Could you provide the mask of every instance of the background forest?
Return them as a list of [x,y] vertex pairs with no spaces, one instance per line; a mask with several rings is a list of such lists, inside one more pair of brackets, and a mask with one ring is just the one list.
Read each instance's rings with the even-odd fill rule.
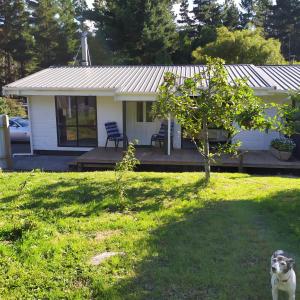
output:
[[[89,8],[84,0],[0,0],[0,87],[19,78],[52,65],[73,64],[80,45],[80,35],[83,30],[89,30],[89,46],[93,65],[118,64],[180,64],[203,63],[206,55],[223,58],[228,63],[280,64],[300,60],[300,0],[241,0],[238,6],[233,0],[227,0],[223,3],[215,0],[194,0],[191,7],[188,0],[179,1],[169,0],[94,0],[93,7]],[[173,9],[175,4],[180,4],[180,10],[177,15]]]

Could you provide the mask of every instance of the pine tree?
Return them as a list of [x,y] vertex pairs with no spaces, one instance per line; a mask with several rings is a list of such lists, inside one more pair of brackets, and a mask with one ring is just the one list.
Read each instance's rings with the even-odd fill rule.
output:
[[0,63],[2,71],[0,85],[2,85],[17,79],[26,75],[29,62],[32,60],[33,54],[32,50],[33,40],[30,34],[28,19],[28,14],[25,9],[25,5],[24,1],[20,0],[11,1],[7,0],[2,0],[0,4],[0,54],[2,58]]
[[51,65],[66,64],[72,60],[76,52],[79,41],[79,37],[77,33],[78,27],[76,24],[75,19],[76,14],[74,5],[72,0],[41,0],[37,1],[29,0],[28,4],[31,11],[32,29],[35,40],[35,51],[39,69],[40,68],[45,68]]
[[216,28],[222,25],[222,12],[220,4],[215,0],[194,0],[193,15],[194,13],[194,20],[197,25],[197,39],[194,41],[193,46],[195,48],[199,46],[202,46],[216,39]]
[[180,18],[177,22],[180,24],[182,24],[186,27],[191,27],[194,25],[194,21],[191,17],[190,14],[189,5],[189,1],[187,0],[182,0],[180,4],[180,8],[179,13]]
[[194,0],[194,5],[193,10],[195,22],[197,22],[199,27],[200,26],[212,26],[216,27],[222,25],[222,21],[221,23],[222,18],[221,7],[216,0]]
[[56,54],[56,64],[65,64],[73,60],[75,54],[79,46],[80,40],[80,35],[78,31],[79,27],[75,20],[76,14],[74,5],[72,0],[60,0],[58,3],[58,15],[59,13],[58,21],[60,29],[57,36],[58,40],[58,46]]
[[96,23],[97,31],[104,37],[111,52],[114,53],[115,63],[139,64],[146,64],[165,63],[170,62],[171,56],[175,49],[176,45],[176,29],[174,21],[174,16],[171,9],[174,1],[166,0],[125,0],[115,0],[104,2],[100,0],[94,2],[95,12],[93,19]]
[[265,28],[267,24],[267,20],[270,14],[270,10],[272,6],[272,0],[256,0],[254,8],[255,12],[255,16],[253,22],[256,27],[258,27]]
[[235,4],[233,0],[226,0],[225,3],[223,11],[223,25],[227,27],[230,30],[235,30],[239,28],[240,26],[240,19],[239,10],[237,6]]
[[276,4],[271,7],[270,12],[270,16],[267,21],[267,31],[269,36],[277,38],[281,41],[282,45],[282,51],[284,55],[287,60],[291,60],[295,57],[296,59],[300,59],[300,0],[277,0]]
[[241,0],[240,5],[240,6],[243,11],[240,15],[241,20],[241,24],[243,28],[246,28],[248,24],[252,22],[254,17],[255,11],[254,7],[255,3],[255,0]]

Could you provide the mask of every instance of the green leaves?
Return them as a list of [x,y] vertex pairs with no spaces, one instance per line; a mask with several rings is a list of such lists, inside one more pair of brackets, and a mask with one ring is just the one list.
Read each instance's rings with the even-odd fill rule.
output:
[[0,97],[0,115],[3,114],[5,114],[11,116],[16,116],[25,117],[26,115],[25,109],[24,108],[17,100],[13,99],[6,98]]
[[[246,79],[240,79],[229,84],[227,72],[224,66],[224,61],[220,59],[205,57],[207,63],[203,72],[190,78],[178,78],[175,74],[167,73],[163,84],[161,85],[158,99],[153,106],[153,112],[156,117],[166,118],[170,112],[185,131],[186,136],[189,136],[209,166],[214,156],[224,153],[236,154],[241,143],[231,144],[231,138],[238,133],[239,130],[264,130],[278,128],[278,118],[266,117],[266,110],[269,108],[274,108],[275,104],[267,105],[259,98],[255,96],[253,90],[248,85]],[[213,154],[209,153],[208,129],[210,125],[216,128],[221,128],[228,132],[228,141],[224,147],[217,147]],[[199,143],[196,142],[200,139]]]
[[205,63],[206,61],[205,55],[223,58],[227,64],[236,64],[240,63],[255,64],[280,64],[285,62],[280,49],[281,44],[279,41],[272,38],[266,39],[260,29],[252,30],[244,30],[230,31],[225,27],[216,28],[217,32],[217,36],[216,40],[203,46],[205,47],[197,48],[192,54],[196,62]]

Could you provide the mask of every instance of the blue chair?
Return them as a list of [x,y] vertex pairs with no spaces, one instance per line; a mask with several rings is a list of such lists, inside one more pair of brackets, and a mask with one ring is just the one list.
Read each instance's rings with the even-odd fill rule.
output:
[[107,147],[108,141],[113,141],[115,144],[115,149],[117,149],[119,145],[120,140],[121,141],[126,144],[125,145],[127,148],[128,144],[128,140],[127,136],[120,133],[116,122],[109,122],[105,123],[106,133],[107,131],[107,137],[105,146],[105,150]]
[[[153,146],[153,142],[159,142],[159,145],[161,149],[162,143],[164,143],[167,137],[168,132],[167,127],[168,127],[167,124],[168,123],[162,122],[159,131],[157,134],[153,134],[151,137],[151,146]],[[173,136],[174,126],[174,122],[171,122],[171,147],[173,150]]]

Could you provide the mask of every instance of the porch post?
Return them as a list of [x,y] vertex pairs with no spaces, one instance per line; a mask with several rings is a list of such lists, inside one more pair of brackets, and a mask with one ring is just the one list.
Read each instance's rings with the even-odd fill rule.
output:
[[[127,110],[127,105],[126,107],[127,102],[125,101],[123,101],[122,104],[122,113],[123,117],[122,115],[123,125],[123,134],[124,138],[127,137],[127,131],[126,124],[127,122],[126,123],[127,118],[126,120]],[[123,140],[123,149],[126,150],[127,148],[127,144],[125,140]]]
[[167,155],[170,155],[171,153],[171,116],[169,112],[168,119],[168,142],[167,140],[168,146],[167,151]]

